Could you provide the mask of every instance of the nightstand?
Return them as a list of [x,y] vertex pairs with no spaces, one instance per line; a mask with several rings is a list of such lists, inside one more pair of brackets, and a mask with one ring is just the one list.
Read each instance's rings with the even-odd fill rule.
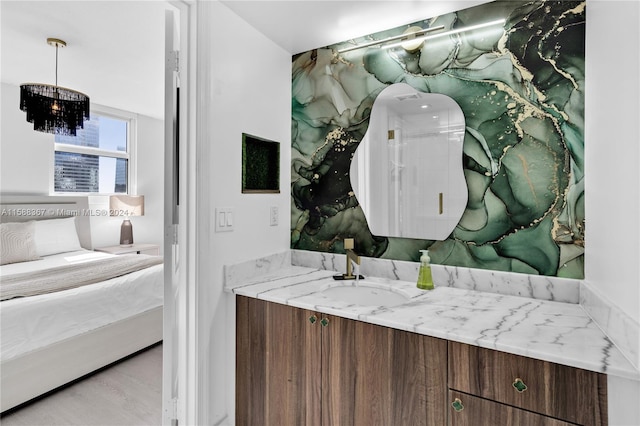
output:
[[104,252],[117,255],[128,254],[134,254],[159,255],[159,246],[155,244],[134,244],[130,246],[125,247],[118,245],[113,246],[103,247],[94,248],[94,251]]

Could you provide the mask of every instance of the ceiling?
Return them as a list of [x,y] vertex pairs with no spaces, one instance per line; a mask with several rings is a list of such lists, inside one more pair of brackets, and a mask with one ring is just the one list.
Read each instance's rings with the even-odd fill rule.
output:
[[1,82],[17,85],[28,82],[55,84],[55,49],[45,42],[49,36],[67,41],[67,47],[59,49],[58,70],[58,84],[87,94],[91,102],[159,118],[164,115],[164,10],[169,6],[163,1],[23,1],[0,0],[1,40]]
[[[91,102],[158,118],[163,117],[164,11],[170,7],[167,2],[157,0],[135,1],[60,1],[0,0],[1,40],[1,82],[16,85],[28,82],[53,84],[55,80],[55,49],[45,42],[49,36],[67,41],[67,46],[59,51],[58,84],[90,95]],[[261,0],[222,0],[221,2],[266,36],[291,54],[302,52],[456,10],[486,2],[486,0],[466,0],[444,1],[440,0],[382,1],[293,0],[283,1]]]
[[407,24],[423,19],[485,3],[487,0],[349,0],[285,0],[281,1],[265,0],[220,0],[227,6],[251,25],[287,51],[293,54],[302,52]]

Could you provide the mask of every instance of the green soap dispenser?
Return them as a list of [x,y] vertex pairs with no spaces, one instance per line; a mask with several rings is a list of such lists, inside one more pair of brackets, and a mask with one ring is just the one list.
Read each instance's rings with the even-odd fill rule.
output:
[[430,262],[430,258],[427,250],[419,250],[423,253],[420,259],[420,266],[418,279],[417,283],[417,287],[424,290],[433,290],[434,287]]

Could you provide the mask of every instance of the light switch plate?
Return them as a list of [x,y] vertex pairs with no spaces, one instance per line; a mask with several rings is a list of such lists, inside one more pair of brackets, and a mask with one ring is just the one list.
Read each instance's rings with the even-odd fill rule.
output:
[[270,226],[277,226],[279,222],[279,216],[278,207],[273,205],[270,209]]
[[234,221],[234,209],[230,207],[221,208],[215,208],[215,219],[214,217],[215,225],[215,232],[226,232],[233,231]]

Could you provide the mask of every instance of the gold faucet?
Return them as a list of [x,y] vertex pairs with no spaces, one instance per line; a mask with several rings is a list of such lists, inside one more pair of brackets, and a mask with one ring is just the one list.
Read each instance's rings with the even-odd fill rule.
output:
[[348,238],[344,240],[344,246],[346,253],[346,272],[343,276],[343,279],[348,280],[352,280],[356,278],[353,274],[353,267],[351,261],[355,262],[358,265],[360,265],[360,257],[353,251],[354,247],[354,238]]

